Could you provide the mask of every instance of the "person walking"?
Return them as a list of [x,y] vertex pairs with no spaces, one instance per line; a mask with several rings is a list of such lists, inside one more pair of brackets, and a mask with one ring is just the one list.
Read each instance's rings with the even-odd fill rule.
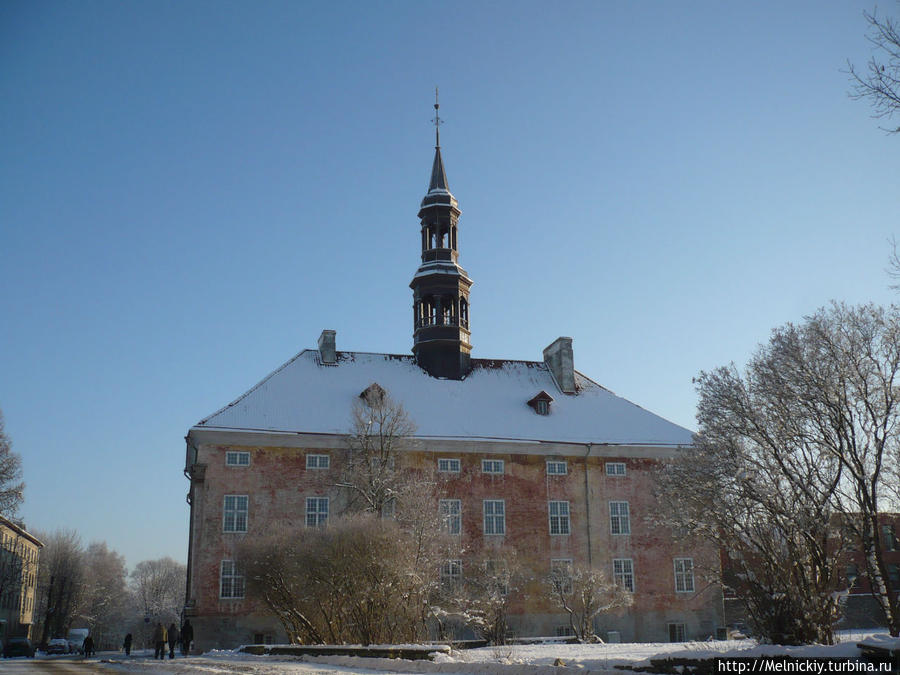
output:
[[166,628],[159,622],[157,622],[153,635],[153,640],[155,647],[155,652],[154,659],[165,659],[166,643],[168,638]]
[[93,656],[95,654],[94,649],[94,645],[93,638],[89,635],[84,638],[82,647],[83,653],[86,658]]
[[190,650],[191,643],[193,640],[193,628],[189,620],[185,620],[184,624],[181,631],[181,647],[183,656],[187,656]]
[[125,635],[123,646],[126,656],[130,656],[133,638],[131,632]]
[[179,638],[179,632],[177,627],[174,621],[170,625],[168,629],[169,658],[174,659],[175,648]]

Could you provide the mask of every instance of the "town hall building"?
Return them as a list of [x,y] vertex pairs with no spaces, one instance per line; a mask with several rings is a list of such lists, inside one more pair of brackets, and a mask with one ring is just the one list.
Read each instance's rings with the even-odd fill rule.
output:
[[[460,264],[459,205],[449,188],[438,135],[429,185],[419,208],[421,259],[410,284],[413,297],[412,354],[390,354],[341,351],[334,331],[323,330],[315,348],[304,349],[240,397],[196,424],[188,431],[185,473],[190,481],[190,520],[186,616],[195,627],[195,649],[226,648],[249,642],[283,642],[288,639],[277,619],[248,590],[236,560],[237,543],[275,522],[300,515],[308,525],[321,525],[340,514],[341,498],[335,484],[346,451],[354,402],[375,383],[404,408],[417,429],[409,440],[408,464],[443,474],[440,509],[449,519],[451,532],[473,548],[484,542],[511,549],[536,578],[562,566],[585,565],[601,569],[633,595],[633,604],[626,610],[598,617],[594,628],[603,639],[627,641],[679,641],[714,637],[723,625],[723,600],[718,578],[718,552],[697,542],[685,544],[654,522],[653,472],[692,442],[692,433],[618,396],[575,369],[573,339],[561,336],[544,349],[540,361],[472,358],[469,295],[473,282]],[[511,602],[510,628],[517,637],[564,634],[569,619],[551,603],[540,598]],[[448,573],[466,573],[461,561],[448,561]]]

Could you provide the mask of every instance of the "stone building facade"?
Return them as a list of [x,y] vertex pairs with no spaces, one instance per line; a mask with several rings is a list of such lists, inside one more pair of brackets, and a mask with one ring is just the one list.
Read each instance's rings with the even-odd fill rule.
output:
[[40,541],[19,525],[5,518],[0,515],[0,643],[7,637],[18,636],[32,637],[31,633],[34,617],[36,584],[38,575],[39,553],[43,545]]
[[[410,286],[413,292],[413,354],[403,355],[338,351],[335,331],[322,331],[316,349],[305,349],[236,400],[188,430],[185,472],[190,481],[190,529],[186,615],[195,627],[195,648],[230,647],[238,643],[284,641],[286,635],[258,598],[248,596],[241,571],[234,565],[237,543],[285,520],[319,526],[342,512],[342,494],[335,484],[345,457],[353,403],[375,383],[405,408],[417,430],[405,443],[400,469],[433,471],[441,480],[441,508],[464,549],[511,549],[533,575],[532,592],[511,598],[511,629],[519,636],[554,635],[565,630],[568,621],[537,588],[553,567],[584,564],[602,569],[633,593],[634,603],[628,610],[599,617],[595,629],[606,638],[633,641],[706,639],[724,625],[718,553],[697,543],[685,545],[654,523],[653,471],[692,442],[692,433],[625,400],[575,370],[572,338],[555,339],[538,362],[471,358],[469,296],[472,281],[459,263],[459,206],[448,186],[438,136],[429,188],[419,210],[422,257]],[[465,573],[465,560],[448,561],[448,574]]]

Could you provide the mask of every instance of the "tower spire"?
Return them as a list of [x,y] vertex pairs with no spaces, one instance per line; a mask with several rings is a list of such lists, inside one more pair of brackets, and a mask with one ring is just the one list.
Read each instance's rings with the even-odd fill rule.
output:
[[461,380],[470,370],[469,290],[473,282],[458,262],[458,247],[457,230],[460,213],[457,201],[449,189],[441,155],[439,130],[440,124],[438,91],[436,87],[433,123],[436,129],[435,155],[428,190],[421,203],[418,215],[421,227],[421,263],[410,285],[413,291],[414,337],[413,353],[419,366],[435,377]]
[[435,87],[435,102],[434,106],[435,112],[435,116],[432,120],[432,122],[435,126],[436,132],[436,143],[435,147],[440,148],[439,126],[444,122],[439,116],[439,110],[438,87]]

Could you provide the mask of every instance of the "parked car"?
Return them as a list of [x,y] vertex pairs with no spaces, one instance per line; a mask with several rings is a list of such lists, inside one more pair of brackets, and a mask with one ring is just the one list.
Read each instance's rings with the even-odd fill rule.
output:
[[72,652],[68,642],[65,638],[56,638],[49,641],[45,653],[48,654],[67,654]]
[[35,649],[28,638],[22,637],[12,637],[7,639],[3,649],[3,658],[9,658],[19,656],[25,656],[31,658],[35,657]]

